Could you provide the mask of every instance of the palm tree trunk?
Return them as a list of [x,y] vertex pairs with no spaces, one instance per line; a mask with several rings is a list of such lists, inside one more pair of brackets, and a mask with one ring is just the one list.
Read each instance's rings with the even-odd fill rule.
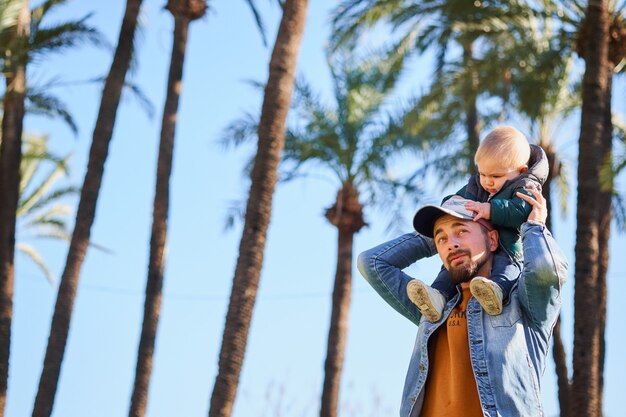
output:
[[[0,146],[0,210],[0,416],[4,416],[8,384],[8,380],[14,280],[14,259],[16,215],[19,197],[20,170],[24,108],[26,85],[26,72],[25,63],[18,61],[9,66],[9,72],[6,76],[6,90],[3,103],[2,138]],[[23,37],[28,29],[28,19],[29,15],[28,2],[24,2],[15,30],[15,38]]]
[[560,417],[568,417],[570,408],[571,407],[570,400],[571,385],[569,380],[566,354],[561,334],[561,318],[559,314],[553,330],[553,357],[555,364],[555,372],[557,377],[558,393],[558,399],[560,411]]
[[[16,217],[19,195],[20,172],[23,120],[25,111],[26,73],[25,60],[20,59],[18,51],[12,51],[19,58],[9,64],[6,79],[6,88],[3,102],[2,135],[0,146],[0,301],[0,417],[4,416],[8,383],[13,294],[14,284],[14,261]],[[16,40],[28,35],[30,14],[28,1],[25,1],[18,17],[14,32]]]
[[363,218],[362,207],[358,200],[358,195],[357,191],[350,182],[345,182],[337,195],[337,201],[326,213],[326,217],[338,230],[337,263],[332,301],[331,319],[328,337],[326,361],[324,366],[325,372],[321,402],[320,417],[337,417],[338,411],[340,382],[344,360],[347,335],[352,279],[353,237],[365,224]]
[[574,331],[573,376],[571,396],[571,416],[596,417],[600,406],[598,391],[600,380],[598,365],[600,354],[599,304],[598,291],[599,229],[598,225],[599,211],[599,170],[601,162],[601,149],[606,113],[608,50],[609,37],[608,32],[609,22],[607,0],[589,2],[586,16],[587,34],[585,53],[586,68],[583,80],[583,99],[581,121],[581,132],[579,144],[577,220],[577,229],[575,251],[575,314]]
[[239,248],[239,252],[225,325],[219,359],[219,367],[210,402],[209,417],[227,417],[231,415],[243,362],[251,318],[256,298],[266,239],[272,207],[272,199],[277,179],[278,166],[285,140],[286,117],[289,109],[295,76],[297,59],[305,24],[308,0],[285,0],[283,13],[270,63],[269,76],[265,92],[258,132],[259,140],[251,180],[251,184],[246,211],[244,228]]
[[[612,209],[612,196],[613,184],[608,188],[601,187],[599,199],[598,237],[599,243],[598,274],[598,332],[599,344],[598,369],[599,379],[597,395],[598,397],[598,410],[597,417],[602,417],[603,403],[604,373],[605,351],[605,335],[607,300],[607,275],[609,259],[609,243],[611,227]],[[604,127],[601,150],[601,161],[606,162],[610,161],[612,150],[613,132],[611,103],[612,89],[613,64],[607,70],[607,86],[605,102],[605,110]]]
[[321,401],[320,417],[336,417],[338,411],[340,381],[343,367],[348,327],[349,310],[351,298],[352,277],[351,273],[352,267],[353,238],[355,234],[347,230],[339,228],[338,233],[337,262],[332,301],[332,308],[325,363],[324,368],[324,378]]
[[102,180],[104,168],[122,89],[130,61],[133,41],[141,0],[127,0],[126,8],[117,46],[109,73],[105,81],[98,115],[93,134],[87,170],[83,184],[73,232],[57,297],[41,376],[33,410],[32,417],[47,417],[51,415],[70,325],[72,311],[78,285],[80,271],[89,244],[91,228],[95,217],[96,205]]
[[22,158],[21,147],[22,124],[24,113],[24,92],[9,91],[9,85],[19,88],[24,85],[25,73],[23,66],[14,75],[6,78],[7,90],[3,103],[2,136],[0,167],[0,228],[0,417],[4,414],[8,381],[12,312],[12,305],[14,282],[14,261],[16,214],[19,196],[19,185],[20,177],[19,166]]
[[164,256],[167,234],[167,223],[169,207],[169,183],[171,175],[177,114],[182,82],[185,55],[190,17],[174,14],[175,25],[166,96],[163,114],[156,178],[156,187],[153,206],[153,218],[150,247],[150,253],[142,329],[139,346],[134,385],[129,413],[130,417],[145,417],[156,336],[160,313],[162,293],[164,266]]
[[476,173],[476,168],[474,160],[474,156],[479,146],[479,137],[480,131],[477,106],[478,84],[478,76],[473,64],[473,42],[469,41],[463,44],[463,58],[464,68],[468,68],[470,73],[468,80],[469,86],[466,98],[466,132],[468,139],[468,166],[470,174]]
[[[559,315],[553,330],[553,347],[552,351],[555,364],[555,371],[557,378],[559,409],[560,407],[560,417],[567,417],[570,405],[569,404],[570,380],[569,382],[566,353],[561,335],[561,319]],[[560,165],[557,160],[556,154],[551,144],[545,145],[543,145],[548,160],[549,168],[548,175],[542,189],[542,193],[548,204],[548,216],[546,220],[546,227],[552,231],[552,224],[551,220],[553,216],[552,193],[552,186],[553,178],[559,175]]]

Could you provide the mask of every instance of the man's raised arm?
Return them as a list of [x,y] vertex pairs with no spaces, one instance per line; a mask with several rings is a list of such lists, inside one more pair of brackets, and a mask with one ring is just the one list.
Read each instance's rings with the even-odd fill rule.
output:
[[519,286],[520,300],[532,324],[537,328],[551,329],[558,316],[561,304],[561,289],[567,278],[567,261],[565,257],[544,224],[547,214],[546,201],[540,193],[532,190],[533,198],[518,192],[518,196],[533,206],[527,222],[523,224],[521,230],[524,258],[524,271],[520,279]]
[[361,253],[358,258],[358,269],[368,282],[390,306],[417,325],[422,317],[416,305],[409,300],[406,289],[408,282],[413,278],[401,271],[420,259],[432,256],[437,253],[432,239],[413,232],[406,234]]

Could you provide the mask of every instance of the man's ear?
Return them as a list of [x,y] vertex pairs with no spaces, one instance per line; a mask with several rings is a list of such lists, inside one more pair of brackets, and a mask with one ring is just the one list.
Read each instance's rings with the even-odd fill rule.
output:
[[489,249],[491,252],[495,252],[498,247],[498,239],[499,235],[497,230],[493,230],[488,232],[489,234]]
[[528,166],[526,165],[524,165],[518,168],[518,172],[521,174],[522,173],[524,173],[528,171]]

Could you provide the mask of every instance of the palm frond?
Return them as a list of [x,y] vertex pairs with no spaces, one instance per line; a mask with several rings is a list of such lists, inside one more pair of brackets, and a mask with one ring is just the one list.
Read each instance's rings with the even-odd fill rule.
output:
[[154,119],[155,110],[154,105],[150,99],[143,90],[140,86],[131,81],[127,79],[124,84],[124,89],[131,93],[131,97],[133,97],[144,111],[149,119]]
[[57,117],[64,121],[74,134],[74,135],[78,135],[78,128],[65,103],[58,98],[54,96],[47,94],[42,91],[31,89],[27,91],[27,96],[26,111],[30,114],[35,114],[42,115],[54,118]]
[[35,8],[31,11],[32,21],[38,24],[42,21],[44,17],[52,10],[67,3],[69,0],[45,0],[42,4]]
[[400,220],[406,218],[406,212],[411,211],[428,200],[424,178],[399,177],[393,174],[388,170],[383,171],[375,170],[371,170],[368,178],[361,188],[365,206],[372,207],[389,219],[386,229],[386,232],[405,233],[409,224]]
[[27,59],[28,31],[28,2],[21,0],[9,0],[2,3],[0,21],[2,25],[0,28],[0,55],[3,61],[0,65],[3,75],[7,76],[14,71],[17,65],[24,65]]
[[29,56],[31,60],[35,60],[44,55],[52,51],[59,52],[83,44],[92,44],[98,46],[104,46],[107,44],[101,34],[94,28],[87,24],[90,14],[77,21],[64,23],[48,28],[38,28],[31,32],[31,39],[29,47]]
[[[68,228],[67,222],[72,210],[70,206],[61,202],[64,197],[78,193],[77,188],[71,186],[55,187],[59,178],[67,172],[67,162],[69,155],[62,158],[50,153],[47,148],[47,137],[25,135],[23,157],[20,167],[21,178],[20,193],[17,212],[17,223],[18,241],[16,246],[21,247],[23,252],[45,272],[45,264],[36,249],[25,243],[22,239],[25,235],[36,240],[49,237],[69,241],[70,234]],[[51,167],[50,172],[43,172],[47,162]]]
[[60,233],[68,233],[67,223],[64,217],[70,214],[70,208],[68,206],[60,204],[56,204],[52,207],[47,208],[45,212],[37,215],[29,216],[28,220],[21,222],[30,235],[37,238],[41,235],[43,231],[54,231]]
[[346,158],[341,155],[346,152],[339,144],[339,140],[336,134],[329,132],[321,135],[319,129],[316,133],[302,131],[296,132],[288,128],[282,160],[286,163],[282,168],[283,182],[288,178],[295,178],[303,167],[313,164],[321,164],[332,171],[341,180],[347,179],[346,169],[342,161],[346,162]]
[[252,142],[256,140],[257,136],[259,120],[259,116],[255,116],[247,111],[242,117],[233,121],[225,128],[221,134],[221,138],[217,141],[226,149],[233,147],[238,147],[244,144]]
[[239,200],[233,200],[229,202],[224,217],[224,222],[223,233],[231,230],[237,225],[243,223],[245,217],[246,207],[246,202],[243,198]]
[[[137,84],[130,79],[126,78],[124,82],[123,89],[124,94],[121,97],[126,98],[125,93],[129,93],[139,104],[141,109],[143,109],[149,119],[153,119],[155,112],[154,105],[144,90]],[[38,91],[61,87],[82,85],[85,84],[100,84],[104,85],[105,79],[104,75],[96,77],[82,80],[60,81],[55,80],[47,83],[42,87],[37,89]]]
[[56,285],[56,279],[55,279],[39,253],[35,248],[22,242],[18,242],[16,245],[16,249],[20,252],[26,255],[39,269],[44,275],[48,281],[52,285]]
[[[26,186],[32,184],[32,181],[27,184],[25,184],[25,188],[21,191],[20,200],[18,204],[18,213],[29,211],[57,181],[61,176],[67,173],[66,167],[67,159],[55,164],[52,171],[49,172],[38,185],[28,187]],[[28,188],[32,189],[27,195]],[[33,180],[31,175],[30,179]]]
[[53,156],[48,154],[46,150],[47,142],[47,136],[36,136],[27,134],[23,134],[22,142],[23,144],[22,155],[22,159],[20,162],[20,193],[22,192],[37,170],[42,160],[52,160]]
[[332,20],[332,32],[330,40],[330,50],[335,51],[342,47],[349,48],[353,48],[363,32],[385,19],[389,19],[393,12],[398,9],[403,0],[344,0],[331,12]]
[[60,188],[39,198],[32,199],[35,201],[29,209],[34,212],[39,210],[45,207],[49,204],[58,201],[63,198],[73,196],[80,195],[80,187],[71,186]]
[[613,215],[612,218],[616,225],[619,231],[623,232],[626,231],[626,203],[623,196],[617,193],[613,193],[612,200]]
[[[0,40],[5,32],[10,31],[14,28],[17,22],[19,14],[24,4],[25,0],[0,0]],[[6,45],[6,43],[1,43],[0,50],[2,50]]]
[[[125,81],[132,84],[132,80],[138,74],[139,62],[138,55],[136,52],[139,48],[140,43],[142,42],[145,36],[145,31],[148,19],[144,7],[145,3],[142,3],[137,17],[137,24],[135,32],[134,30],[132,41],[130,47],[130,60],[126,79]],[[106,49],[114,50],[112,46]]]
[[246,4],[247,3],[254,17],[256,25],[260,33],[262,39],[263,45],[267,47],[267,40],[265,28],[263,23],[262,18],[255,5],[254,0],[246,0]]

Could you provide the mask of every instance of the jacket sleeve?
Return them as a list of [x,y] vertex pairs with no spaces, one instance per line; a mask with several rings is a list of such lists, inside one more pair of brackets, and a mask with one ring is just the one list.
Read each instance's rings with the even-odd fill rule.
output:
[[379,295],[394,309],[417,325],[422,317],[418,309],[409,299],[406,290],[408,282],[414,278],[401,271],[420,259],[432,256],[436,254],[434,243],[432,239],[413,232],[399,237],[360,254],[357,263],[359,271]]
[[515,196],[515,192],[519,191],[532,197],[532,195],[525,189],[520,187],[514,190],[512,199],[493,199],[490,201],[491,207],[491,216],[490,220],[493,225],[497,227],[505,227],[514,229],[518,229],[527,219],[532,209],[532,206],[520,198]]
[[548,230],[543,224],[532,222],[523,223],[521,230],[524,255],[524,268],[519,282],[518,289],[521,305],[531,324],[539,329],[551,329],[559,314],[561,303],[561,289],[567,279],[568,267],[567,261]]

